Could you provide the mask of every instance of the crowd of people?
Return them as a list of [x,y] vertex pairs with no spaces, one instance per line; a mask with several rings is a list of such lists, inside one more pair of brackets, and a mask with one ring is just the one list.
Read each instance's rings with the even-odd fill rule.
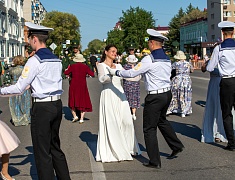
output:
[[[193,68],[183,51],[178,51],[174,57],[175,61],[173,64],[163,49],[163,43],[169,39],[151,28],[147,30],[149,36],[148,45],[151,55],[147,55],[139,62],[135,56],[133,47],[129,47],[129,54],[126,59],[127,63],[123,67],[117,60],[118,48],[114,45],[106,45],[99,63],[95,57],[91,56],[92,70],[85,64],[85,60],[76,44],[74,53],[73,63],[69,63],[66,69],[63,69],[61,60],[45,47],[49,32],[54,29],[27,22],[29,43],[35,53],[29,58],[25,64],[22,56],[16,56],[13,60],[15,67],[9,71],[12,78],[11,85],[0,88],[0,97],[9,97],[9,105],[13,123],[16,126],[31,124],[31,133],[38,178],[41,180],[59,178],[57,179],[69,180],[70,176],[65,155],[60,147],[59,130],[62,118],[62,102],[60,97],[63,92],[62,85],[62,71],[69,80],[68,106],[73,116],[72,122],[84,123],[85,112],[92,112],[92,105],[86,80],[88,76],[95,77],[95,71],[99,81],[102,85],[99,108],[99,127],[95,160],[99,162],[116,162],[133,160],[133,157],[142,154],[135,133],[135,129],[133,121],[137,119],[136,112],[140,105],[140,81],[143,76],[147,93],[144,104],[143,115],[143,129],[146,148],[149,161],[142,164],[146,167],[157,169],[161,168],[161,162],[157,134],[157,129],[159,129],[172,152],[168,158],[173,158],[185,148],[167,119],[167,114],[177,113],[183,118],[192,113],[192,82],[189,74],[193,72]],[[233,55],[235,50],[235,41],[232,40],[235,24],[231,22],[219,22],[225,40],[219,45],[215,47],[211,59],[206,61],[202,67],[203,72],[210,71],[210,81],[208,86],[207,101],[204,113],[201,142],[227,142],[226,150],[235,151],[235,146],[233,110],[235,95],[235,63]],[[0,153],[2,164],[1,179],[13,179],[8,172],[9,154],[19,145],[20,141],[14,133],[4,122],[0,121]],[[29,100],[32,96],[32,104]],[[31,107],[31,115],[28,114]]]

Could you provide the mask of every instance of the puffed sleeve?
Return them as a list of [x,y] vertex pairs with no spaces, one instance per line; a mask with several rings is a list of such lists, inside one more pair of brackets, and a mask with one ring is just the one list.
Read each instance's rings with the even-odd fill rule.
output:
[[104,68],[104,67],[102,63],[99,63],[97,67],[98,71],[98,77],[99,81],[103,84],[110,83],[112,80],[112,78],[110,74],[106,74]]
[[206,70],[210,72],[212,72],[217,65],[219,61],[219,46],[216,46],[213,51],[211,58],[206,67]]

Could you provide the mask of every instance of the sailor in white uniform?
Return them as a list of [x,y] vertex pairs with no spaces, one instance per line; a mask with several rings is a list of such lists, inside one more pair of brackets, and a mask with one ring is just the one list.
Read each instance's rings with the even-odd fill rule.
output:
[[228,142],[227,146],[224,149],[226,150],[235,151],[235,140],[233,128],[233,122],[232,107],[234,106],[235,100],[235,42],[233,38],[234,36],[234,31],[235,23],[233,22],[227,21],[223,21],[218,24],[218,25],[221,29],[224,37],[224,41],[219,45],[214,48],[212,56],[206,67],[203,68],[211,73],[217,65],[221,76],[222,78],[220,84],[220,99],[223,121],[223,123],[226,135]]
[[65,156],[60,147],[59,130],[62,118],[62,104],[60,96],[63,92],[62,87],[62,80],[61,76],[62,66],[61,61],[50,50],[46,48],[46,41],[48,38],[48,33],[54,29],[27,22],[25,24],[29,29],[28,33],[29,43],[34,51],[36,52],[35,55],[28,59],[27,63],[25,64],[24,69],[17,83],[14,85],[0,89],[0,94],[4,95],[9,94],[17,94],[22,93],[29,85],[32,92],[32,100],[33,102],[31,112],[31,133],[34,152],[35,161],[37,169],[38,177],[41,180],[54,180],[55,176],[54,171],[58,179],[70,180],[69,172]]
[[169,105],[171,101],[172,95],[170,89],[171,84],[170,80],[171,72],[171,62],[169,58],[165,53],[162,47],[164,40],[168,40],[165,36],[152,29],[148,29],[147,32],[150,36],[149,37],[148,44],[151,54],[143,58],[133,69],[120,71],[112,69],[109,69],[111,75],[115,75],[123,77],[128,78],[134,77],[138,75],[143,74],[145,78],[145,87],[147,91],[147,95],[145,101],[143,116],[143,128],[146,147],[147,153],[150,159],[148,163],[142,164],[147,167],[156,168],[161,168],[161,163],[157,137],[157,128],[159,128],[167,143],[172,150],[170,157],[173,157],[177,154],[182,151],[184,146],[181,142],[177,137],[172,127],[169,122],[166,118],[166,113]]

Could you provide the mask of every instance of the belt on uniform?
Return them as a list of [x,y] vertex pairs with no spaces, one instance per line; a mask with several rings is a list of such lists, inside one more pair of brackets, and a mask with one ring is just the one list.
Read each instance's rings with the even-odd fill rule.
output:
[[230,78],[235,77],[235,75],[224,75],[226,76],[222,76],[222,78]]
[[40,98],[42,99],[35,97],[33,97],[33,102],[49,102],[56,101],[60,99],[60,95],[55,95],[57,96],[51,96],[44,98]]
[[148,91],[148,94],[158,94],[166,92],[170,90],[170,87],[166,87],[168,88],[165,88],[157,90],[152,91]]

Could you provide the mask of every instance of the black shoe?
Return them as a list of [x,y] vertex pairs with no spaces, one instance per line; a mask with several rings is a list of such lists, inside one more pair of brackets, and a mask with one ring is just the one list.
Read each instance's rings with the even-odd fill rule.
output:
[[177,150],[173,150],[171,154],[172,155],[169,155],[170,158],[175,156],[179,153],[183,151],[183,148],[181,148]]
[[231,151],[235,151],[235,147],[229,146],[229,145],[223,148],[226,150]]
[[162,167],[159,165],[155,165],[150,162],[146,163],[146,162],[142,164],[146,167],[159,169]]

